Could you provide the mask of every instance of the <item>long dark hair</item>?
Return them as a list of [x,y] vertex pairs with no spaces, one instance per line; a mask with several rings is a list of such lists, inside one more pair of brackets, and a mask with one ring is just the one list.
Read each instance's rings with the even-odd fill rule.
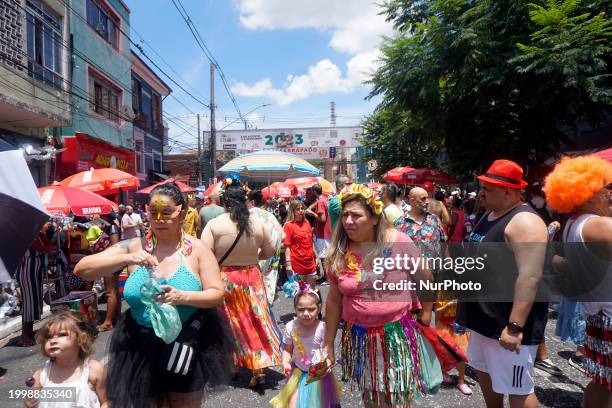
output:
[[251,230],[249,222],[249,218],[250,212],[246,205],[246,199],[247,201],[246,193],[239,181],[234,179],[231,185],[226,187],[221,197],[221,202],[225,209],[230,215],[230,219],[236,223],[239,229],[245,231],[249,235],[251,234]]
[[186,201],[177,184],[170,182],[159,185],[152,190],[149,197],[156,195],[163,195],[168,197],[172,199],[177,206],[182,204],[182,210],[187,210]]

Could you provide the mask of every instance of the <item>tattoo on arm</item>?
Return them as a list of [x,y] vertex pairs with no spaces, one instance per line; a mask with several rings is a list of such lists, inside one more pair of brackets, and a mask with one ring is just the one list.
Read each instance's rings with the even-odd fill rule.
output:
[[112,247],[109,248],[116,248],[125,249],[129,249],[129,247],[133,241],[135,239],[133,238],[134,239],[129,239],[120,241],[110,246]]

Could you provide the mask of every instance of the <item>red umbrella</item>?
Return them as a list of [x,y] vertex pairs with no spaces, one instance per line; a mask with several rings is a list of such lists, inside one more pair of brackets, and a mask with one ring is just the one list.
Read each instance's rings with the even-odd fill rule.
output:
[[414,170],[413,168],[406,166],[394,168],[383,174],[382,178],[385,180],[394,183],[405,184],[408,183],[404,180],[403,175],[409,172]]
[[182,193],[189,193],[194,192],[197,190],[196,189],[192,187],[173,178],[168,179],[140,190],[136,191],[136,193],[143,194],[150,194],[151,191],[156,187],[167,183],[174,182],[179,188]]
[[384,187],[384,184],[376,182],[369,182],[371,183],[366,183],[366,185],[368,188],[375,189],[380,189]]
[[288,185],[293,185],[299,189],[305,189],[310,187],[315,184],[320,184],[324,193],[335,193],[335,189],[334,185],[325,179],[321,177],[301,177],[297,178],[289,178],[284,182]]
[[82,189],[67,187],[59,185],[51,185],[38,188],[41,199],[46,208],[51,215],[69,215],[71,210],[76,216],[85,216],[107,214],[113,211],[117,211],[117,204],[96,194]]
[[68,177],[60,182],[61,185],[70,187],[81,188],[85,190],[102,194],[107,194],[115,192],[120,189],[125,190],[136,188],[140,185],[138,178],[130,174],[114,168],[103,168],[95,169],[91,168],[90,170],[78,173]]
[[607,149],[603,150],[602,150],[592,154],[593,155],[612,163],[612,148]]
[[269,186],[262,189],[262,194],[265,198],[274,197],[289,198],[297,194],[297,189],[295,186],[287,185],[286,183],[278,182],[274,182]]
[[438,184],[445,184],[445,185],[458,183],[458,181],[450,176],[446,173],[440,170],[435,170],[427,168],[422,168],[420,169],[413,169],[403,174],[402,178],[404,184],[409,184],[420,185],[426,182],[430,182]]
[[221,181],[220,183],[212,184],[202,193],[204,196],[217,195],[219,194],[219,191],[222,185]]

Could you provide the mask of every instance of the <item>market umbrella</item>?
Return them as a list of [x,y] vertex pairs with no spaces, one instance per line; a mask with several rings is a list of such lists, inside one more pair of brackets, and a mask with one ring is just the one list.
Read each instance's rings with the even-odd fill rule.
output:
[[605,160],[612,163],[612,148],[607,149],[603,150],[602,150],[592,154],[594,156],[596,156]]
[[21,150],[13,150],[11,151],[0,152],[0,208],[3,208],[0,212],[0,282],[6,282],[15,273],[23,256],[34,240],[44,224],[49,218],[37,192],[35,184]]
[[290,178],[285,181],[286,184],[295,186],[299,189],[306,189],[310,187],[315,184],[320,184],[324,193],[335,193],[335,189],[334,185],[325,179],[321,177],[302,177],[298,178]]
[[289,153],[271,150],[262,150],[242,155],[231,160],[221,167],[218,171],[225,174],[232,173],[248,178],[269,179],[285,179],[289,177],[318,176],[320,171],[305,160],[295,155]]
[[375,189],[380,189],[384,187],[384,184],[376,182],[370,182],[365,184],[368,188]]
[[78,216],[86,216],[107,214],[118,210],[117,204],[95,193],[82,189],[63,186],[58,184],[38,188],[41,199],[48,212],[53,215],[68,216],[71,211]]
[[393,183],[403,184],[407,182],[403,180],[403,175],[409,172],[414,170],[413,168],[406,166],[401,167],[397,167],[390,170],[383,174],[382,178],[387,181]]
[[68,177],[61,181],[60,184],[65,186],[79,188],[94,192],[101,194],[107,194],[115,192],[119,190],[127,190],[139,187],[139,182],[138,178],[130,174],[114,168],[100,168],[96,169],[92,168],[90,170],[81,172]]
[[288,185],[285,183],[279,182],[275,182],[270,185],[262,189],[262,194],[265,198],[274,197],[289,198],[297,194],[297,188],[294,186]]
[[426,182],[430,182],[438,184],[443,184],[447,185],[452,184],[456,184],[459,182],[453,178],[443,171],[426,168],[422,168],[420,169],[413,169],[406,172],[402,175],[403,183],[406,184],[420,185]]
[[172,178],[168,179],[158,183],[137,191],[136,192],[136,193],[143,194],[150,194],[151,191],[156,187],[160,185],[168,183],[173,182],[177,185],[182,193],[189,193],[194,192],[197,190],[196,189],[186,184],[174,179],[175,178]]
[[215,183],[210,185],[202,194],[205,196],[216,195],[218,195],[221,188],[222,184],[220,181],[219,183]]

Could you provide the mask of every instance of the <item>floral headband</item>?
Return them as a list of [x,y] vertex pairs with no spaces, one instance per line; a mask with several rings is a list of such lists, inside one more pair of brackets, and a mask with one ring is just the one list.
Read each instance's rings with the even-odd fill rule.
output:
[[351,198],[358,196],[363,198],[367,204],[377,216],[382,214],[383,208],[383,204],[381,199],[379,195],[373,190],[362,184],[353,184],[344,188],[340,194],[339,203],[341,208],[345,202]]
[[229,187],[233,185],[238,186],[240,185],[240,179],[239,175],[235,174],[229,174],[223,181],[221,186],[219,190],[218,196],[221,197],[224,195],[225,190]]
[[296,293],[296,296],[306,294],[314,294],[318,301],[320,302],[321,300],[318,293],[314,290],[312,289],[310,285],[300,280],[298,289]]

